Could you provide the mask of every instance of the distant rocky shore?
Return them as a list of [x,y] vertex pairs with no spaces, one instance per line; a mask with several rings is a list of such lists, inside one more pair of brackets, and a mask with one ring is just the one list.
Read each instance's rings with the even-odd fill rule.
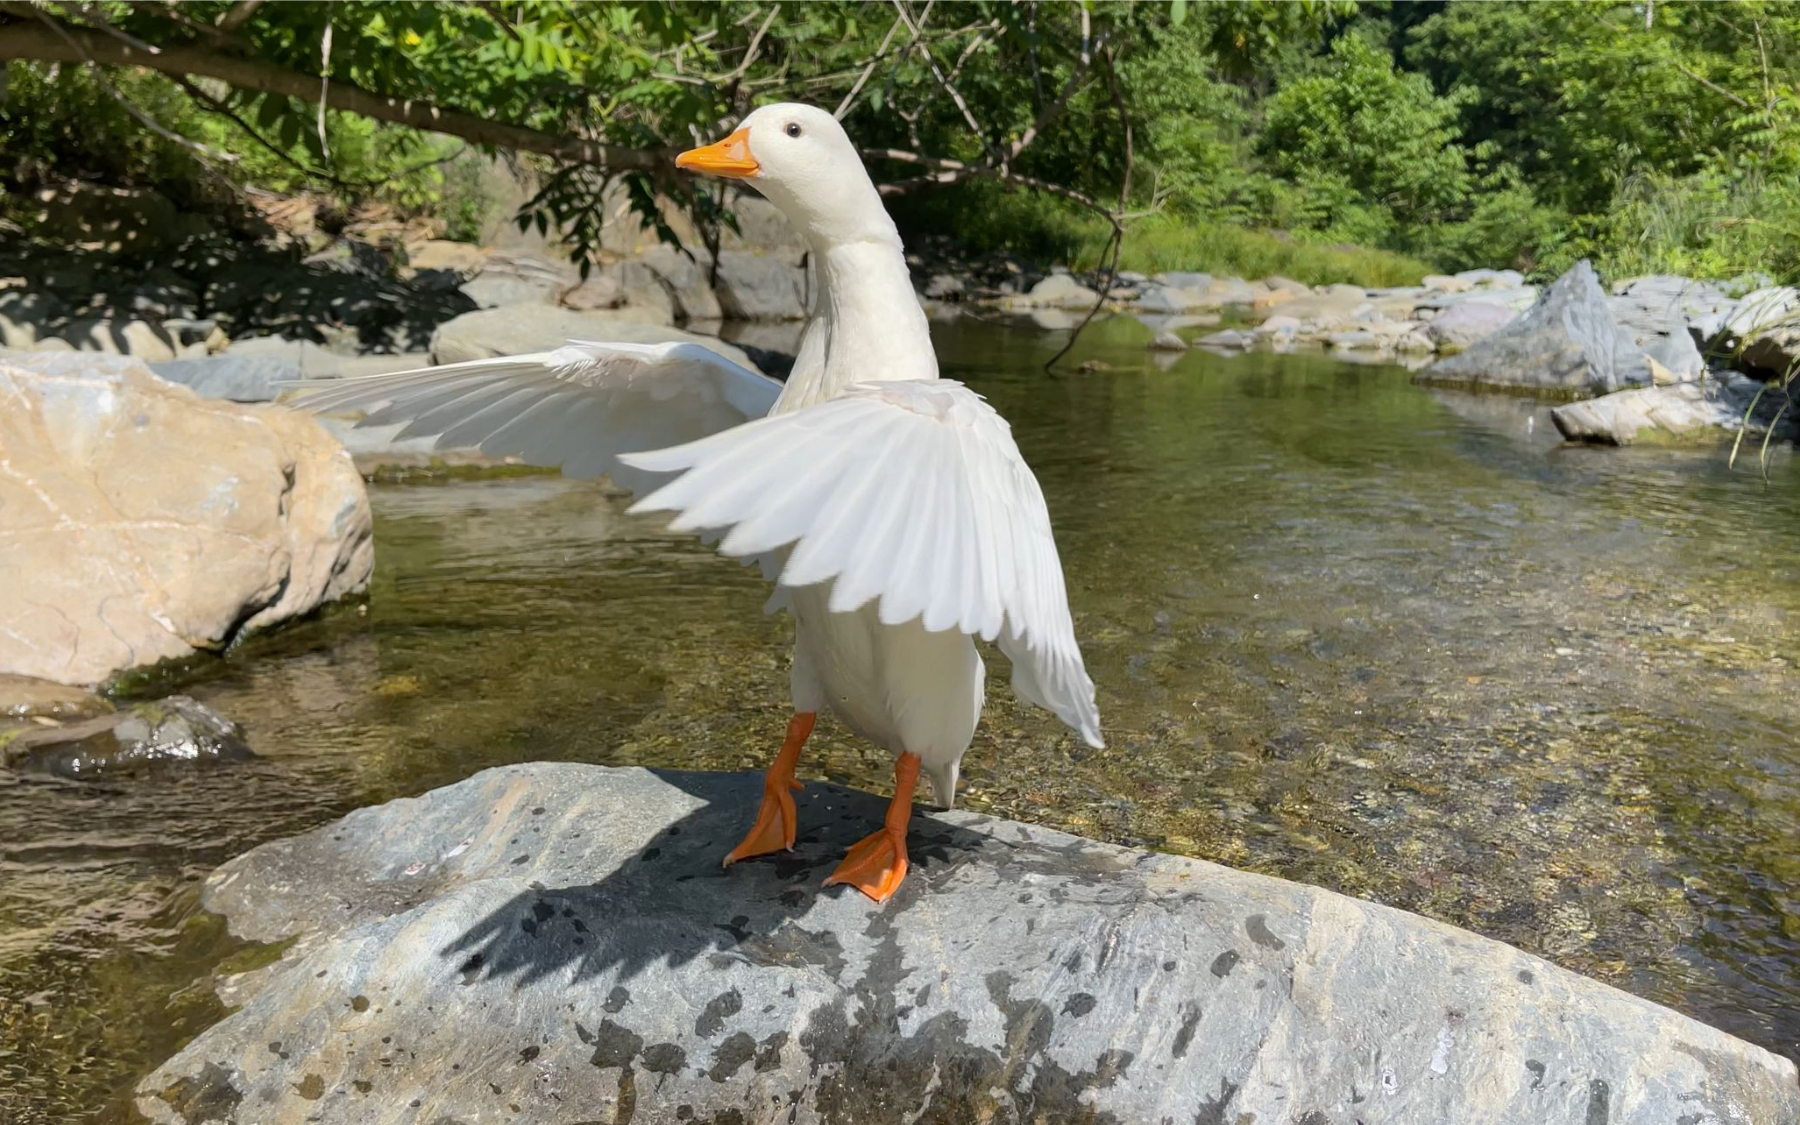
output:
[[[541,347],[568,337],[662,339],[690,334],[780,376],[811,297],[805,249],[770,205],[749,195],[734,200],[739,229],[724,232],[714,251],[675,215],[667,217],[690,249],[674,249],[621,205],[610,214],[596,263],[585,276],[544,239],[508,234],[489,247],[432,238],[395,223],[329,224],[305,198],[263,200],[259,238],[223,231],[179,214],[152,193],[87,189],[45,198],[37,229],[64,242],[0,249],[0,345],[17,352],[88,351],[140,357],[160,376],[213,396],[248,402],[273,400],[287,379],[348,376]],[[1192,272],[1124,273],[1110,279],[997,255],[969,256],[929,238],[908,254],[921,299],[934,317],[1015,315],[1049,330],[1069,330],[1094,309],[1143,321],[1162,352],[1327,349],[1346,359],[1419,368],[1421,381],[1586,400],[1557,410],[1556,423],[1570,439],[1612,443],[1713,433],[1741,422],[1761,382],[1784,376],[1800,358],[1800,292],[1756,278],[1714,282],[1671,276],[1614,279],[1606,289],[1585,262],[1541,289],[1513,270],[1473,270],[1392,288],[1310,284],[1276,276],[1254,280]],[[355,438],[373,452],[380,437]]]

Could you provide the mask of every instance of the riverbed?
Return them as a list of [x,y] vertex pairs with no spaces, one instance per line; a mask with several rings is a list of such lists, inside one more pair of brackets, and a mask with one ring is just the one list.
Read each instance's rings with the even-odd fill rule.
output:
[[[1671,1006],[1790,1057],[1800,1057],[1800,709],[1793,668],[1800,655],[1800,472],[1787,452],[1727,468],[1723,450],[1565,448],[1531,402],[1421,389],[1400,368],[1348,364],[1322,354],[1153,357],[1134,322],[1099,325],[1079,352],[1110,370],[1044,376],[1061,334],[967,319],[937,326],[946,375],[967,381],[1007,416],[1048,497],[1109,744],[1099,752],[1009,696],[1002,657],[990,656],[989,712],[964,765],[962,799],[969,807],[1130,845],[1188,854],[1374,899],[1472,929]],[[88,1109],[124,1121],[131,1084],[221,1013],[209,977],[271,955],[232,939],[197,906],[199,880],[220,860],[374,802],[418,793],[493,765],[537,759],[722,769],[762,769],[787,720],[787,620],[763,615],[759,576],[640,516],[608,484],[537,477],[372,487],[379,563],[367,603],[249,643],[177,686],[244,725],[256,761],[94,783],[0,775],[0,1121],[37,1122]],[[800,774],[886,791],[892,760],[826,721],[808,748]]]

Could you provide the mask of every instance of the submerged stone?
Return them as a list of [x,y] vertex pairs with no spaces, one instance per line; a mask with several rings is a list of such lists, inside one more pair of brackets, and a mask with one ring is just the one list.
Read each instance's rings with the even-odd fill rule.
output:
[[264,942],[299,937],[280,962],[222,985],[239,1010],[199,1036],[137,1088],[137,1107],[154,1122],[699,1121],[877,1123],[906,1121],[1319,1122],[1794,1120],[1800,1108],[1793,1064],[1680,1015],[1459,929],[1303,885],[962,812],[917,814],[909,837],[912,874],[887,905],[821,883],[846,848],[881,819],[884,800],[820,783],[797,795],[800,829],[795,851],[722,869],[718,859],[741,835],[761,790],[760,777],[539,763],[493,769],[424,796],[360,810],[317,831],[260,847],[215,872],[203,899],[240,936]]
[[0,745],[0,764],[22,771],[79,779],[108,776],[179,763],[244,760],[253,757],[237,725],[194,699],[177,695],[156,701],[131,705],[118,712],[71,723],[24,730]]

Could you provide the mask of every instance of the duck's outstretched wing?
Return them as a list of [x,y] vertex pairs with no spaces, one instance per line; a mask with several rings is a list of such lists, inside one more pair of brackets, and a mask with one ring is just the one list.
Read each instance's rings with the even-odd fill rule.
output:
[[625,456],[623,461],[646,472],[683,474],[638,502],[632,510],[675,510],[674,530],[728,529],[720,550],[737,557],[759,555],[792,545],[778,582],[791,588],[832,581],[831,610],[848,612],[876,599],[881,621],[894,625],[920,617],[926,630],[955,629],[996,642],[1014,663],[1013,688],[1022,698],[1054,712],[1094,747],[1103,746],[1095,697],[1075,637],[1061,568],[1042,491],[1016,447],[1006,422],[978,395],[953,380],[859,383],[828,402],[757,421],[675,448]]
[[389,375],[301,383],[297,405],[316,412],[368,410],[360,426],[406,423],[399,437],[438,437],[438,448],[477,448],[494,457],[516,456],[531,464],[561,468],[565,475],[584,479],[610,474],[623,486],[642,493],[656,479],[619,466],[618,454],[692,441],[768,414],[782,385],[694,343],[633,344],[576,341],[550,352],[475,360]]

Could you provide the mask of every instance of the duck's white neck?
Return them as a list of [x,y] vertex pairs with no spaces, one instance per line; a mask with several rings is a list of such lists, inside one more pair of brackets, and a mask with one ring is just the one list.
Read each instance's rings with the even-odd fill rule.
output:
[[774,412],[783,413],[832,398],[851,384],[870,381],[935,379],[939,375],[926,319],[916,297],[899,239],[889,221],[880,236],[813,246],[810,258],[815,289],[811,320],[806,328],[796,363]]

